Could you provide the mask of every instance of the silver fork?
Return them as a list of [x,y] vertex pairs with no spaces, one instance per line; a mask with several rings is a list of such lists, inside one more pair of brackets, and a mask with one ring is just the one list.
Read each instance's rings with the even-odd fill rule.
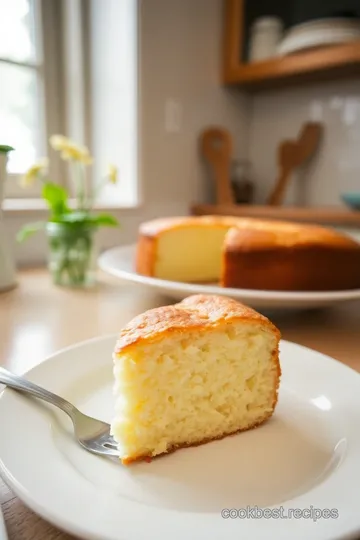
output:
[[71,418],[74,428],[75,437],[81,446],[90,452],[99,455],[104,455],[110,457],[119,457],[119,452],[116,443],[110,433],[110,425],[106,423],[90,417],[82,413],[73,405],[61,397],[35,384],[20,376],[11,373],[0,366],[0,382],[18,391],[29,394],[34,397],[39,398],[59,408],[63,411]]

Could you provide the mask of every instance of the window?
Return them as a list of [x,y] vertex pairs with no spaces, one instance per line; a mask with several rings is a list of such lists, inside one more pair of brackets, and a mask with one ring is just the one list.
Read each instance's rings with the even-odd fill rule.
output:
[[[9,199],[39,199],[39,185],[24,191],[19,185],[19,177],[39,158],[48,156],[51,180],[66,184],[68,168],[48,145],[49,136],[56,133],[65,135],[88,146],[94,158],[94,166],[88,172],[90,186],[102,180],[109,162],[119,168],[120,184],[106,187],[99,202],[103,206],[135,206],[139,201],[138,170],[138,94],[137,90],[138,62],[138,0],[25,0],[0,0],[1,15],[0,20],[0,144],[12,145],[16,150],[9,154],[8,179],[4,195]],[[39,201],[20,201],[16,208],[36,208]]]
[[15,151],[8,154],[8,181],[5,187],[5,195],[9,197],[37,197],[39,186],[25,191],[19,187],[18,179],[37,159],[47,155],[47,141],[50,131],[54,132],[61,130],[61,123],[59,93],[57,86],[61,76],[60,45],[57,41],[56,25],[57,13],[56,0],[0,0],[0,144],[7,144],[14,147]]
[[114,163],[119,168],[119,185],[109,186],[103,191],[99,203],[105,205],[130,207],[139,203],[140,195],[138,157],[139,124],[138,103],[138,80],[139,0],[93,0],[89,5],[87,36],[87,44],[85,49],[89,51],[89,108],[92,121],[89,144],[95,159],[92,175],[94,183],[101,178],[108,162]]

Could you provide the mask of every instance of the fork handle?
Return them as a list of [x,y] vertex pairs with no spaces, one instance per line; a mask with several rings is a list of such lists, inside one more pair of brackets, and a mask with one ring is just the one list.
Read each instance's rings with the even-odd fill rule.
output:
[[73,405],[61,397],[29,381],[23,377],[14,374],[1,367],[0,368],[0,382],[14,389],[31,395],[37,398],[39,398],[61,409],[73,419],[78,411]]

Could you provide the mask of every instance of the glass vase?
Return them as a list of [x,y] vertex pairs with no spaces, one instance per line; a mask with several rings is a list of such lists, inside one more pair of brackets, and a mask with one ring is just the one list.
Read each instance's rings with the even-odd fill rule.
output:
[[96,228],[90,226],[77,223],[61,223],[49,222],[47,225],[47,233],[49,249],[49,256],[48,265],[52,278],[54,284],[62,286],[79,288],[93,286],[96,280],[96,271],[95,234]]

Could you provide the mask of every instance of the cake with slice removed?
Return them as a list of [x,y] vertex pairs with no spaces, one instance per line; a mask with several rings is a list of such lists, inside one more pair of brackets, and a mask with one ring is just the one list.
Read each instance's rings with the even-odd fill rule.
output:
[[138,274],[169,281],[205,284],[213,283],[225,288],[283,291],[326,291],[360,289],[360,242],[337,230],[314,225],[229,216],[183,216],[157,219],[140,224],[136,250],[135,269]]
[[119,446],[121,461],[125,464],[171,452],[179,448],[198,445],[258,426],[272,415],[277,404],[280,376],[279,351],[280,332],[266,317],[232,299],[220,296],[195,295],[187,298],[178,304],[152,309],[134,318],[121,332],[114,351],[114,391],[116,400],[114,417],[112,421],[112,433]]

